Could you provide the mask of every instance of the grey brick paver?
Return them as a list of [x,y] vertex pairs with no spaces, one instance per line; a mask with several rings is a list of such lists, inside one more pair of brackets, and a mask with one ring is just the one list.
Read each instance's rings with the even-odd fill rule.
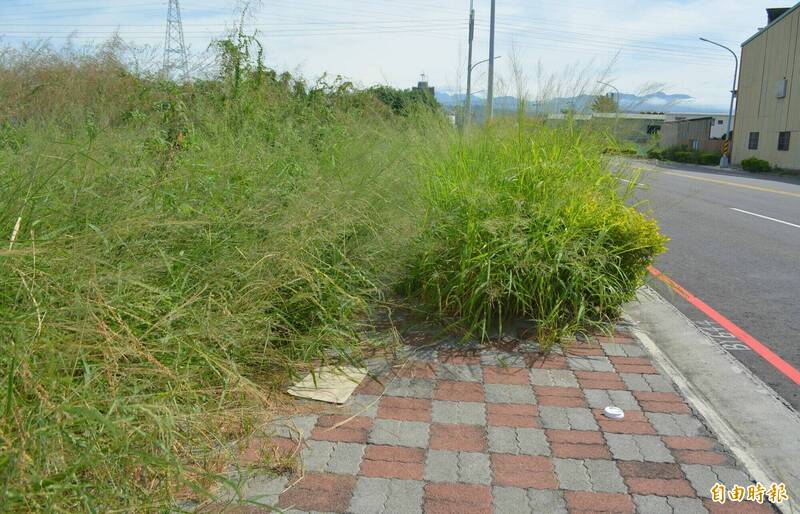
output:
[[357,474],[360,466],[364,451],[365,445],[353,443],[308,440],[301,452],[301,456],[304,469],[313,472],[328,472],[338,474]]
[[490,452],[499,453],[550,456],[550,448],[543,430],[530,428],[494,427],[488,427],[488,442]]
[[650,387],[654,392],[676,392],[670,381],[661,375],[649,374],[644,374],[643,377]]
[[459,452],[459,477],[462,482],[478,484],[487,484],[491,483],[491,468],[489,455],[484,453]]
[[495,514],[530,514],[534,513],[561,514],[567,514],[566,505],[561,491],[537,489],[525,489],[513,487],[494,487],[492,492],[494,510]]
[[388,396],[410,397],[411,398],[429,399],[433,397],[434,382],[430,380],[415,378],[397,378],[387,381],[384,394]]
[[584,393],[589,405],[591,408],[602,409],[609,405],[613,405],[621,408],[624,410],[641,410],[638,402],[629,391],[616,390],[585,389]]
[[265,474],[257,474],[244,483],[241,490],[241,497],[244,501],[258,505],[262,505],[271,506],[277,503],[278,497],[284,490],[289,482],[289,477],[277,477]]
[[490,455],[484,453],[460,452],[430,450],[426,459],[425,480],[433,482],[480,484],[488,485],[491,481]]
[[694,436],[705,435],[706,431],[698,419],[692,415],[688,414],[656,413],[647,412],[645,414],[658,434],[668,436]]
[[507,403],[530,404],[536,403],[536,399],[532,387],[528,385],[489,384],[484,385],[486,401],[490,403]]
[[590,491],[593,487],[587,470],[582,460],[570,459],[563,459],[555,458],[553,463],[559,483],[560,488],[570,490],[579,490]]
[[584,357],[567,357],[567,364],[571,370],[582,371],[614,372],[614,368],[607,357],[595,356],[586,356]]
[[607,356],[617,356],[638,357],[645,356],[646,354],[645,350],[638,345],[610,343],[600,343]]
[[462,364],[440,363],[437,368],[437,379],[446,380],[479,382],[483,380],[482,372],[482,366],[475,364]]
[[644,379],[644,375],[640,374],[630,373],[619,373],[620,377],[621,377],[625,384],[627,389],[634,391],[638,391],[653,392],[653,390],[649,383]]
[[553,462],[561,489],[581,491],[610,492],[627,492],[626,487],[622,477],[614,461],[589,459],[585,460],[555,458]]
[[430,425],[424,422],[402,421],[387,419],[376,419],[368,436],[368,443],[373,444],[410,447],[427,448],[429,441],[429,431]]
[[607,460],[585,459],[584,464],[589,473],[590,479],[592,483],[592,490],[603,492],[614,492],[618,493],[627,492],[627,489],[615,462]]
[[708,512],[699,499],[693,498],[671,497],[666,497],[650,495],[634,495],[633,498],[638,512],[649,514],[705,514]]
[[519,353],[515,353],[500,351],[493,351],[489,350],[481,353],[481,364],[485,366],[493,366],[515,368],[525,368],[527,365],[524,354]]
[[538,369],[534,368],[529,371],[531,384],[539,386],[562,387],[571,387],[575,388],[579,387],[576,376],[572,370],[556,370]]
[[318,420],[318,416],[314,415],[306,416],[293,416],[288,419],[274,421],[273,425],[275,429],[275,436],[284,437],[295,439],[299,436],[303,439],[307,439],[310,435]]
[[426,481],[439,482],[450,482],[454,483],[459,481],[459,473],[458,452],[433,450],[430,450],[427,455],[424,478]]
[[482,425],[486,425],[486,411],[485,404],[474,402],[463,402],[441,401],[434,400],[432,403],[432,418],[434,422],[440,423],[461,424]]
[[423,501],[423,482],[414,481],[365,477],[359,477],[355,487],[349,511],[355,514],[421,514]]
[[348,409],[351,415],[355,415],[365,417],[375,418],[377,415],[378,406],[380,398],[379,396],[369,395],[353,395],[344,406]]
[[594,417],[589,409],[583,408],[570,408],[543,406],[539,408],[541,422],[544,428],[551,429],[574,430],[593,431],[599,429]]
[[659,437],[648,435],[616,434],[610,433],[605,433],[604,435],[614,459],[625,460],[671,463],[675,461],[670,452]]

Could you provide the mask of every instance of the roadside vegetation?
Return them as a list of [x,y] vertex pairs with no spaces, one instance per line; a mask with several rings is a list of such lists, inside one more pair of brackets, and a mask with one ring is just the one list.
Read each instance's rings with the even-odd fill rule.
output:
[[771,171],[772,167],[770,165],[768,161],[755,157],[751,157],[746,159],[742,160],[741,165],[744,170],[756,173],[762,173]]
[[359,363],[371,312],[392,302],[418,301],[430,315],[446,319],[481,337],[514,315],[537,321],[543,342],[550,344],[576,331],[604,329],[641,283],[647,266],[665,244],[654,223],[624,205],[625,196],[604,159],[607,137],[568,124],[554,129],[519,120],[460,135],[433,104],[387,90],[359,90],[340,78],[313,84],[264,68],[256,42],[241,35],[218,44],[217,76],[182,85],[132,73],[111,47],[89,54],[4,51],[0,64],[0,226],[5,243],[0,248],[0,512],[167,511],[178,496],[201,494],[219,479],[236,452],[234,443],[249,434],[279,398],[274,393],[288,381],[322,362]]
[[692,150],[685,146],[683,147],[659,148],[653,148],[647,151],[647,157],[664,161],[670,161],[684,163],[707,165],[718,165],[722,156],[722,153],[712,152],[703,152],[696,150]]

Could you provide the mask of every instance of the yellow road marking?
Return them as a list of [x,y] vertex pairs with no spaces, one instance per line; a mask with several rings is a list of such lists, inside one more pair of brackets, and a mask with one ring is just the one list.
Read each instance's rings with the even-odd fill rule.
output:
[[775,194],[793,197],[800,198],[800,193],[789,192],[768,188],[737,183],[723,180],[700,177],[669,171],[659,171],[659,173],[663,173],[669,175],[677,176],[694,180],[708,182],[725,185]]

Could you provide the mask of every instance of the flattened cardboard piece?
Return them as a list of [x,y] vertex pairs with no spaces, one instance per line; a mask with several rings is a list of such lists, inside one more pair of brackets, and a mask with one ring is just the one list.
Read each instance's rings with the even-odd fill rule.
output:
[[307,375],[304,379],[290,387],[286,392],[292,396],[337,404],[342,404],[346,402],[367,374],[367,370],[346,366],[337,368],[330,366],[324,366],[312,374]]

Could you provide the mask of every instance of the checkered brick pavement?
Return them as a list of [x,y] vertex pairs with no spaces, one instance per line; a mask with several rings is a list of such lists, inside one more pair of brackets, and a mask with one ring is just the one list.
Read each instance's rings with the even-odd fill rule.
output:
[[[365,513],[479,513],[638,512],[643,513],[774,512],[771,506],[749,503],[717,505],[710,501],[710,488],[717,482],[747,486],[751,479],[694,414],[668,378],[660,374],[637,341],[622,331],[615,336],[576,344],[566,353],[542,358],[529,346],[512,351],[487,348],[462,349],[446,344],[434,349],[409,350],[407,359],[361,384],[348,404],[332,415],[302,415],[276,427],[276,435],[267,445],[277,452],[301,448],[303,475],[274,477],[257,474],[246,478],[236,502],[211,504],[207,510],[244,513],[271,512],[270,505],[284,512]],[[612,403],[625,410],[623,421],[605,418],[601,410]]]

